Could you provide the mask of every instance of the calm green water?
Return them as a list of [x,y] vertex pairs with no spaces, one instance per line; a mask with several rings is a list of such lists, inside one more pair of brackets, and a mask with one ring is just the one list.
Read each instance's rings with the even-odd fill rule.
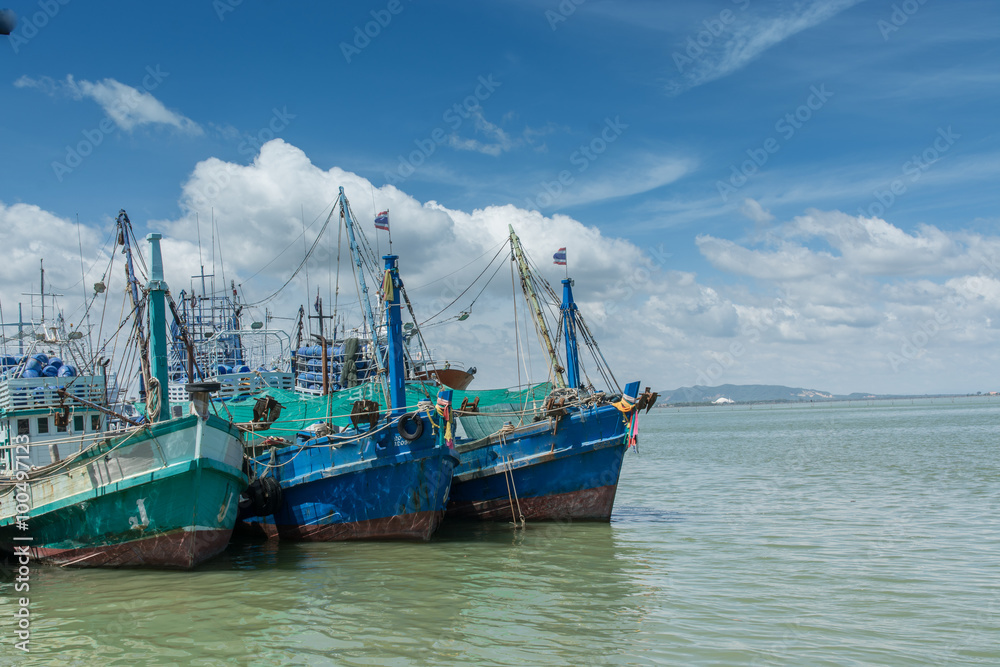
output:
[[507,525],[448,524],[430,544],[239,544],[193,573],[62,570],[35,566],[32,583],[32,652],[26,656],[12,647],[13,585],[8,576],[0,581],[0,663],[49,665],[380,664],[632,664],[737,665],[1000,664],[1000,456],[997,449],[1000,401],[986,398],[885,403],[654,410],[642,421],[639,453],[628,452],[612,524],[533,525],[516,532]]

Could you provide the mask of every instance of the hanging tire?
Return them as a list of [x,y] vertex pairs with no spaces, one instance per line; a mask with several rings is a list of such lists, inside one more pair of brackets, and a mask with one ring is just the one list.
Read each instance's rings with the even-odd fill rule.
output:
[[239,505],[238,518],[243,519],[256,516],[263,517],[270,516],[281,508],[282,492],[279,482],[272,477],[257,478],[252,482],[244,493],[239,497]]
[[[397,423],[397,428],[398,432],[402,438],[408,441],[412,441],[421,437],[424,431],[424,424],[418,412],[411,412],[403,415]],[[408,425],[411,421],[414,424],[411,431]]]

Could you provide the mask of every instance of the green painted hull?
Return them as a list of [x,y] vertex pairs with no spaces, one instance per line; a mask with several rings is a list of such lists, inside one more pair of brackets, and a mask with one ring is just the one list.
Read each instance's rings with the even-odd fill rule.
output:
[[225,549],[235,524],[239,494],[246,488],[247,478],[243,471],[242,438],[230,424],[213,416],[204,422],[193,416],[162,422],[132,435],[114,438],[59,469],[59,464],[33,472],[26,485],[30,493],[30,508],[21,530],[14,502],[25,487],[6,489],[0,495],[0,544],[9,551],[19,551],[41,561],[74,566],[148,566],[190,568]]

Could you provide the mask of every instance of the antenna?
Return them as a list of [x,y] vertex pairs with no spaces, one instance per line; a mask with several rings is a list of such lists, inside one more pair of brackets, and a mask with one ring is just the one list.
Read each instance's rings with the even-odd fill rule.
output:
[[[306,240],[306,228],[304,216],[304,205],[300,203],[300,211],[302,226],[302,234],[305,262],[306,292],[306,298],[307,304],[310,297],[310,289],[308,267],[308,250]],[[307,320],[307,333],[311,333],[309,326]]]

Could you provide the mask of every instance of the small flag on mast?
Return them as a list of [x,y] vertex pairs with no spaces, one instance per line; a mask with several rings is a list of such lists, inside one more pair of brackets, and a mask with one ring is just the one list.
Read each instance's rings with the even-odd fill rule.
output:
[[566,256],[566,248],[564,247],[558,250],[553,256],[554,264],[559,265],[567,265]]
[[389,225],[388,210],[382,212],[378,213],[375,219],[375,229],[389,231]]

